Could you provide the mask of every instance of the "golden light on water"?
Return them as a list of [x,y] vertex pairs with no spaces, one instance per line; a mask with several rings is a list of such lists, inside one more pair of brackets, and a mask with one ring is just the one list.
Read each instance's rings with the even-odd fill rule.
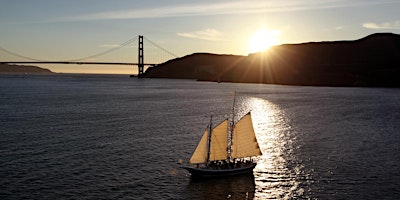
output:
[[289,133],[291,128],[288,119],[283,111],[279,107],[268,101],[260,98],[251,97],[247,99],[244,99],[242,105],[246,105],[247,109],[251,110],[253,121],[253,123],[259,145],[263,154],[259,159],[257,166],[254,171],[255,179],[255,199],[261,199],[280,198],[287,199],[302,195],[304,189],[300,188],[300,182],[295,178],[300,176],[302,166],[296,166],[292,168],[288,166],[289,159],[293,156],[292,154],[294,138],[291,138]]

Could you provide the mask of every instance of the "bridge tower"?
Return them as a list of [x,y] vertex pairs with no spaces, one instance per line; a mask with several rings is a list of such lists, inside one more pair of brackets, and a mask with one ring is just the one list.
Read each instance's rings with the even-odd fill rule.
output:
[[139,35],[138,46],[138,77],[141,77],[144,73],[144,51],[143,40],[143,36],[141,35]]

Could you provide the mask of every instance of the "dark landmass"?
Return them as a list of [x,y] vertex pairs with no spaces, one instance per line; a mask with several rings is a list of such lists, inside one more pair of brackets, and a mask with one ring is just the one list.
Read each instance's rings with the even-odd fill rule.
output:
[[145,72],[144,77],[153,78],[168,78],[191,79],[210,81],[234,82],[247,83],[261,83],[295,85],[324,86],[351,86],[384,87],[400,87],[400,35],[389,33],[377,33],[358,40],[351,41],[314,42],[298,44],[286,44],[273,47],[266,52],[251,54],[247,56],[221,55],[202,53],[197,53],[178,58],[150,68]]
[[36,66],[22,65],[14,65],[4,64],[0,63],[0,73],[3,74],[54,74],[50,70],[42,68]]

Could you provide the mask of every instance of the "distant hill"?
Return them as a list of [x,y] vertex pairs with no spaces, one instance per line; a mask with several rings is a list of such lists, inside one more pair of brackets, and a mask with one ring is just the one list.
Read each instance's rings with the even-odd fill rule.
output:
[[229,67],[230,66],[235,66],[245,58],[245,56],[225,55],[221,55],[205,53],[197,53],[189,55],[180,58],[170,60],[162,64],[155,67],[150,68],[146,70],[145,77],[158,78],[175,78],[198,79],[211,80],[217,78],[219,74],[223,74],[226,76],[231,73]]
[[0,73],[15,74],[27,73],[28,74],[51,74],[54,73],[49,70],[35,66],[20,65],[16,65],[0,64]]
[[144,77],[155,78],[183,78],[216,81],[219,77],[220,81],[254,83],[263,83],[297,85],[328,86],[369,86],[400,87],[400,35],[389,33],[377,33],[358,40],[351,41],[314,42],[298,44],[286,44],[273,47],[266,52],[251,54],[247,56],[221,55],[202,53],[196,53],[169,61],[154,67],[150,68],[145,72]]

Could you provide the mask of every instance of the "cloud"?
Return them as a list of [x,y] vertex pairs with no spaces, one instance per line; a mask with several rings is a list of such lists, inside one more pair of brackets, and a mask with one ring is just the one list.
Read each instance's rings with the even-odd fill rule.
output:
[[223,34],[219,31],[215,29],[207,29],[203,30],[197,31],[185,33],[177,33],[177,35],[184,37],[198,39],[204,40],[215,41],[222,40],[222,36]]
[[384,22],[379,24],[377,23],[369,22],[363,23],[363,27],[365,28],[372,29],[400,29],[400,20],[396,20],[398,21],[390,22]]
[[203,2],[195,4],[176,4],[168,6],[151,7],[125,10],[118,10],[88,14],[70,18],[66,20],[95,20],[118,19],[129,19],[152,18],[178,17],[191,16],[207,16],[216,15],[239,14],[252,14],[272,12],[285,12],[301,10],[316,10],[337,8],[344,7],[353,7],[371,5],[393,3],[393,0],[384,0],[380,1],[372,0],[357,1],[339,0],[327,0],[323,1],[305,0],[285,0],[287,1],[275,0],[266,1],[260,0],[251,0],[249,1],[236,1],[214,2],[207,3]]

